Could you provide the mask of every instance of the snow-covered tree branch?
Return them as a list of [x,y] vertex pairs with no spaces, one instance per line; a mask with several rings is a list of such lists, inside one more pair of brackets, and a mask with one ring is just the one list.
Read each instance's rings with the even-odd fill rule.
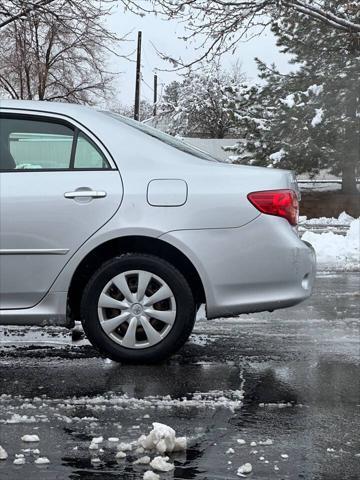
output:
[[162,57],[177,66],[191,66],[202,61],[206,58],[214,59],[220,54],[234,49],[239,42],[248,40],[259,34],[275,20],[291,14],[301,14],[306,18],[322,24],[331,29],[347,34],[360,49],[360,10],[358,0],[347,0],[343,2],[338,2],[334,0],[228,0],[150,0],[142,2],[135,0],[124,0],[124,4],[133,11],[143,14],[151,11],[183,23],[187,34],[182,38],[186,41],[198,39],[198,47],[201,52],[195,60],[189,61],[182,58],[175,58],[170,54],[162,53]]

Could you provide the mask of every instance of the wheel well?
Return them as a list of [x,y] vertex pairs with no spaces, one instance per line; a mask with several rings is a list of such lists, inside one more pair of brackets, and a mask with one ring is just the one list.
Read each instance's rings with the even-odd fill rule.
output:
[[81,296],[85,286],[90,276],[105,262],[113,257],[123,253],[143,253],[152,254],[166,260],[178,269],[188,281],[194,296],[196,304],[205,303],[206,299],[202,282],[197,271],[189,259],[179,250],[175,247],[159,239],[149,237],[135,236],[129,236],[111,240],[100,245],[90,252],[82,261],[77,268],[71,281],[68,296],[68,310],[71,321],[80,319],[80,308]]

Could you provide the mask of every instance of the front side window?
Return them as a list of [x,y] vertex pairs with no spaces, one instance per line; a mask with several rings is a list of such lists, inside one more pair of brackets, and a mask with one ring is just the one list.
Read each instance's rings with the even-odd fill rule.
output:
[[3,116],[0,120],[0,171],[37,170],[107,169],[111,168],[107,160],[98,148],[86,135],[69,125],[59,122],[27,117]]

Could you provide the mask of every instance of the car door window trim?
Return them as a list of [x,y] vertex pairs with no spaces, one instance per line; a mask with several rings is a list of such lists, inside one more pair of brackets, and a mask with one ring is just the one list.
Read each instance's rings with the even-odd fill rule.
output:
[[[0,118],[10,118],[40,121],[52,123],[60,123],[72,129],[74,133],[69,168],[50,168],[12,169],[6,169],[0,170],[0,173],[18,173],[41,172],[63,172],[86,171],[96,171],[107,172],[118,171],[117,165],[109,151],[97,136],[90,130],[84,128],[84,130],[78,128],[72,121],[76,121],[69,116],[49,112],[45,112],[15,109],[1,108],[0,111]],[[107,163],[109,168],[94,168],[90,167],[82,168],[71,168],[75,163],[77,140],[80,133],[97,148]],[[76,141],[75,143],[75,135],[77,132]],[[81,123],[77,122],[82,126],[84,126]],[[97,142],[93,142],[95,138]]]

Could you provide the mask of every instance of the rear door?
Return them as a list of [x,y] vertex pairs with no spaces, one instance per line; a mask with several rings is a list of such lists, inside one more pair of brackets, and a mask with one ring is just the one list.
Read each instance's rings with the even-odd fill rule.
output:
[[112,160],[103,147],[91,133],[82,131],[74,124],[56,116],[0,113],[0,309],[15,309],[32,307],[42,299],[66,263],[78,248],[113,216],[121,204],[123,192],[121,177]]

